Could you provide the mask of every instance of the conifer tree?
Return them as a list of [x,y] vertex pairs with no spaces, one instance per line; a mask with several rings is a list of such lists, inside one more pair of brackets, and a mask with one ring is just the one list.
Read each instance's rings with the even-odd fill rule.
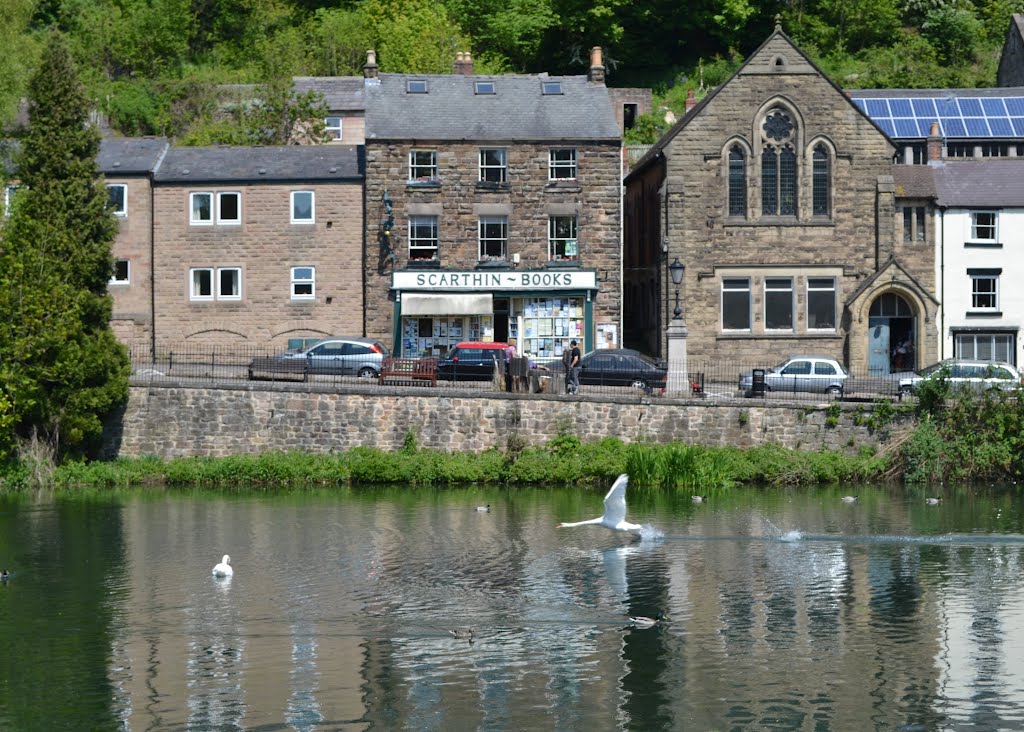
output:
[[0,382],[13,409],[16,434],[21,438],[35,438],[49,448],[53,457],[88,451],[101,437],[104,417],[126,398],[129,364],[124,347],[117,342],[110,328],[111,300],[106,287],[113,270],[111,246],[118,227],[96,164],[101,136],[89,122],[88,103],[70,55],[60,35],[52,35],[29,86],[29,121],[15,165],[21,187],[0,241]]

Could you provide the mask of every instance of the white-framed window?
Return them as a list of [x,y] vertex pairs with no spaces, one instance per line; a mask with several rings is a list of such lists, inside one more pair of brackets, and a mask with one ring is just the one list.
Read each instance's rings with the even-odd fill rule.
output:
[[241,196],[239,192],[217,192],[217,223],[221,225],[239,225],[241,222]]
[[409,156],[409,180],[421,182],[438,180],[437,169],[437,152],[434,150],[411,150]]
[[414,94],[424,94],[428,92],[428,85],[426,79],[412,79],[407,81],[407,93]]
[[123,217],[127,216],[127,184],[107,184],[106,188],[113,213],[118,216]]
[[496,93],[495,83],[492,81],[475,81],[474,86],[474,90],[476,95],[492,95]]
[[507,216],[481,216],[479,220],[479,260],[498,260],[505,259],[507,255],[508,221]]
[[993,243],[997,241],[997,229],[998,217],[996,211],[972,211],[970,214],[971,228],[970,233],[970,241],[979,242]]
[[335,141],[342,140],[343,134],[343,121],[341,116],[329,116],[324,119],[325,124],[324,131],[328,138]]
[[315,191],[292,191],[290,195],[291,201],[291,215],[290,222],[293,224],[307,224],[315,222]]
[[549,180],[575,180],[577,177],[577,151],[573,148],[560,148],[549,150]]
[[9,216],[11,212],[13,204],[20,186],[14,185],[6,185],[4,192],[4,217]]
[[430,260],[438,258],[438,215],[412,215],[409,219],[409,260]]
[[577,216],[573,215],[555,215],[549,217],[549,260],[574,260],[578,258]]
[[1015,335],[1011,333],[958,333],[954,335],[955,351],[955,356],[962,359],[1000,361],[1015,364],[1014,356],[1016,351]]
[[785,277],[765,277],[764,282],[764,321],[766,330],[777,330],[792,331],[794,326],[793,309],[793,282],[791,278]]
[[315,298],[315,268],[310,266],[297,266],[291,268],[291,300],[311,300]]
[[208,267],[206,268],[194,268],[190,270],[190,299],[194,301],[231,300],[241,300],[241,269],[237,267],[214,268]]
[[560,95],[563,93],[560,81],[546,81],[542,83],[542,95]]
[[750,279],[746,277],[736,277],[734,278],[723,278],[722,283],[721,305],[722,317],[722,329],[726,331],[751,331],[751,296]]
[[997,311],[999,307],[999,273],[989,270],[967,270],[971,280],[971,309],[977,311]]
[[214,299],[213,288],[213,282],[214,272],[213,268],[194,268],[190,270],[190,299],[196,301],[211,301]]
[[836,291],[835,277],[807,277],[807,330],[826,330],[835,331],[837,318]]
[[217,273],[217,298],[220,300],[241,300],[241,269],[236,267],[229,267],[227,268],[218,268]]
[[193,225],[213,225],[213,194],[209,192],[192,192],[190,195],[190,223]]
[[130,261],[127,259],[118,259],[114,261],[114,267],[112,275],[109,281],[109,285],[126,285],[130,284]]
[[481,149],[479,152],[479,181],[493,183],[502,184],[507,181],[507,157],[505,149]]

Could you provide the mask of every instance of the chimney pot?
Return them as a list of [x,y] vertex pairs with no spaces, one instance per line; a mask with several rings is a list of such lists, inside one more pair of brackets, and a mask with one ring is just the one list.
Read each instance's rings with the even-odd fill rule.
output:
[[696,105],[696,101],[694,91],[693,89],[689,89],[685,101],[685,111],[688,112]]
[[942,139],[940,134],[940,130],[938,122],[932,122],[930,128],[929,136],[927,142],[927,163],[936,162],[942,160]]
[[367,51],[367,61],[363,68],[364,74],[364,78],[370,79],[371,78],[377,78],[378,74],[378,67],[376,59],[376,54],[375,50],[371,49]]
[[590,67],[588,75],[589,81],[600,83],[605,83],[605,68],[603,64],[603,52],[601,47],[597,46],[591,48],[590,59]]

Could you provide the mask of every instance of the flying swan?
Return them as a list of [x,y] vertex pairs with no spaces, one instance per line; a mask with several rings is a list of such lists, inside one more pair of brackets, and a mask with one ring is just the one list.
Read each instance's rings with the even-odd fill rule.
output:
[[573,527],[590,524],[598,524],[617,531],[639,533],[643,526],[625,521],[626,509],[625,495],[628,482],[628,474],[622,474],[616,480],[604,499],[604,514],[600,517],[583,521],[557,524],[557,528]]
[[230,557],[226,553],[222,558],[221,562],[215,565],[212,570],[212,574],[217,577],[229,577],[233,575],[233,570],[230,564]]

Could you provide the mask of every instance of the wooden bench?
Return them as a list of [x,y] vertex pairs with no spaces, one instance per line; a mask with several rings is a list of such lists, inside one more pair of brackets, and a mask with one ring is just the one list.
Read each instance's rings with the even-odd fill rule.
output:
[[284,359],[276,357],[255,357],[248,367],[248,376],[250,380],[260,379],[265,380],[278,380],[307,381],[308,376],[307,369],[307,363],[305,359]]
[[406,358],[388,357],[383,359],[378,383],[382,385],[388,380],[403,381],[429,381],[432,386],[436,386],[437,380],[437,358]]

